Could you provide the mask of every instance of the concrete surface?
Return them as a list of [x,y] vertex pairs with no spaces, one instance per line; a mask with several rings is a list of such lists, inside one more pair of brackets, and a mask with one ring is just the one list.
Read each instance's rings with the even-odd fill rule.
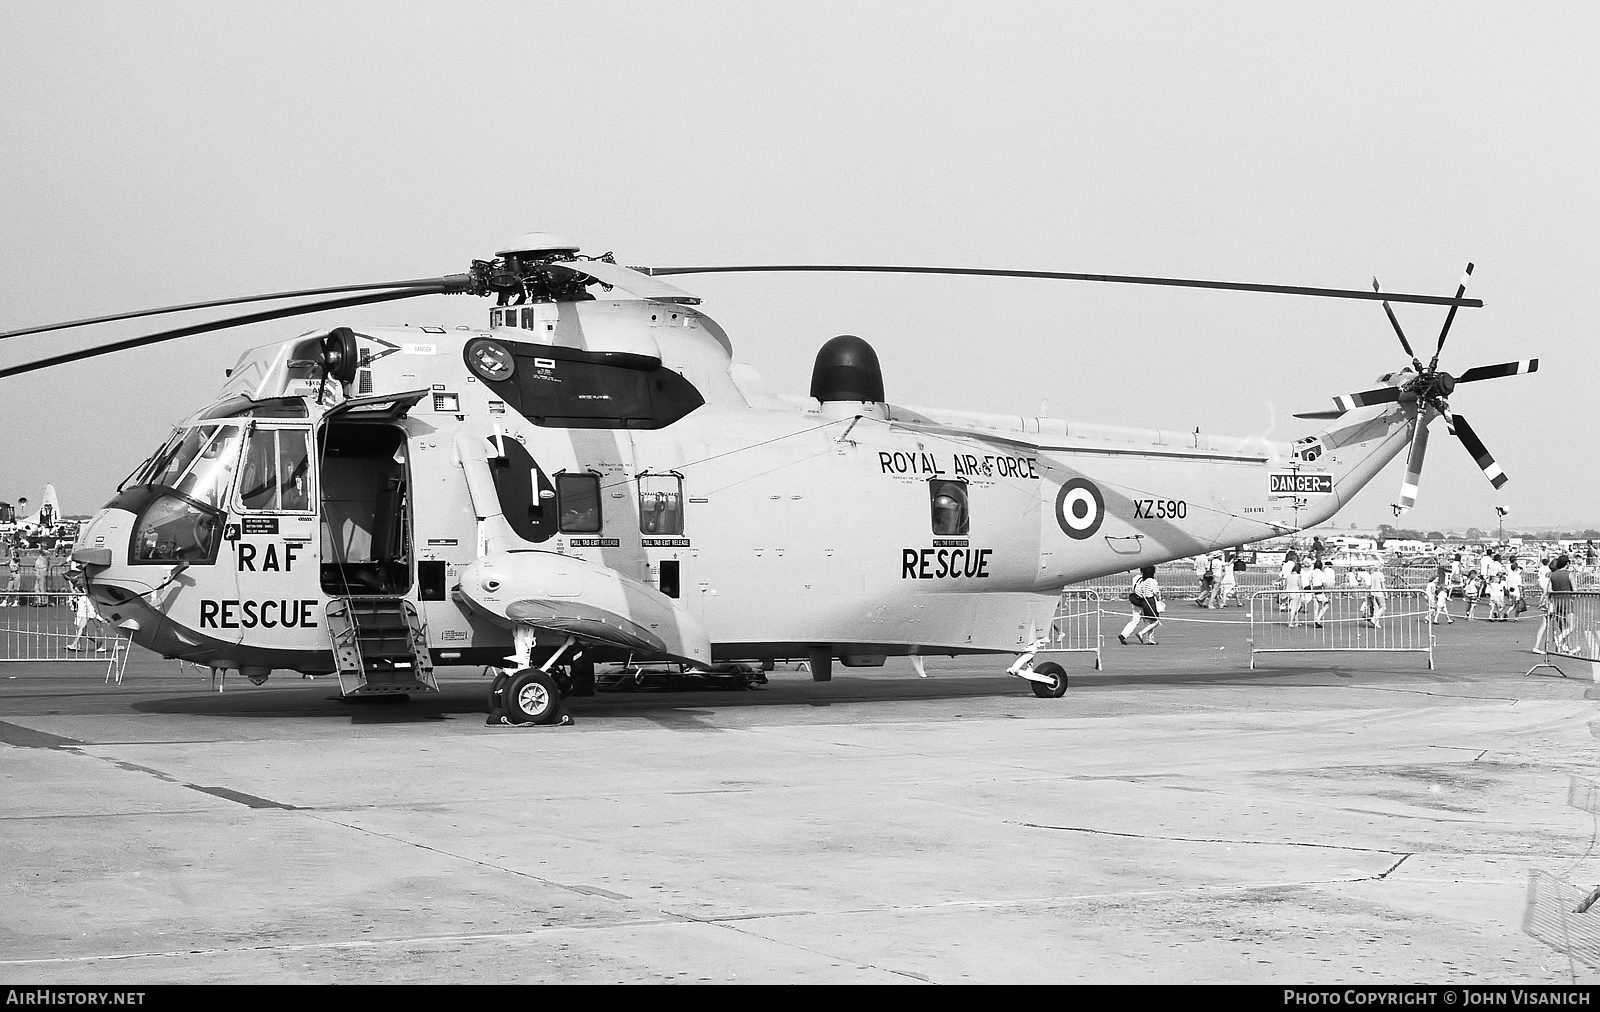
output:
[[[1418,655],[1279,655],[1251,673],[1244,627],[1167,623],[1160,647],[1118,646],[1108,617],[1104,672],[1069,656],[1070,691],[1047,701],[1001,672],[1010,659],[929,659],[927,680],[899,660],[880,670],[838,668],[828,685],[789,669],[758,690],[612,693],[571,701],[575,727],[486,729],[481,673],[450,668],[438,697],[341,703],[334,682],[280,674],[260,689],[232,679],[219,695],[202,672],[136,655],[120,688],[86,665],[0,665],[0,976],[16,983],[307,982],[1600,982],[1600,916],[1557,907],[1600,884],[1594,808],[1599,695],[1586,663],[1525,677],[1535,622],[1442,627],[1436,672]],[[1532,876],[1547,887],[1530,909]]]

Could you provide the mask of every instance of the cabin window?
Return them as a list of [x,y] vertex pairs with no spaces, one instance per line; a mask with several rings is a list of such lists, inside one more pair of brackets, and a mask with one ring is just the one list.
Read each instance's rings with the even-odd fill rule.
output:
[[243,474],[239,491],[240,502],[245,510],[307,512],[313,507],[310,493],[308,431],[303,429],[277,428],[256,428],[250,433],[246,446]]
[[601,531],[602,524],[599,476],[594,474],[578,474],[560,473],[555,476],[559,515],[559,530],[563,533],[595,533]]
[[964,536],[970,533],[970,519],[968,507],[967,485],[963,481],[935,479],[929,481],[932,529],[934,536]]
[[640,532],[647,535],[681,535],[684,530],[684,518],[682,506],[682,477],[675,474],[656,475],[642,474],[639,478],[639,498]]

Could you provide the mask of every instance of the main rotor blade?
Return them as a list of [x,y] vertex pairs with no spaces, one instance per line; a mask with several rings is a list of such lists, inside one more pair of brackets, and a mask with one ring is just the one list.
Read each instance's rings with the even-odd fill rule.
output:
[[325,301],[267,311],[189,326],[68,353],[0,370],[0,379],[78,361],[85,360],[120,351],[203,333],[309,313],[395,300],[427,294],[439,294],[437,290],[406,289]]
[[1418,493],[1421,474],[1428,438],[1428,408],[1424,405],[1419,411],[1415,430],[1406,465],[1406,471],[1401,490],[1399,505],[1402,512],[1410,510],[1415,504]]
[[[1406,354],[1412,359],[1418,374],[1422,373],[1422,365],[1406,338],[1389,301],[1385,299],[1382,304],[1387,317],[1399,340]],[[1375,276],[1372,280],[1372,285],[1374,292],[1379,292],[1379,282]]]
[[1335,404],[1341,413],[1357,408],[1399,401],[1403,393],[1403,387],[1387,386],[1334,397]]
[[743,265],[724,266],[634,267],[637,271],[650,275],[659,275],[758,272],[851,272],[953,275],[1052,279],[1274,293],[1376,301],[1389,301],[1456,307],[1482,308],[1482,300],[1406,294],[1387,294],[1350,290],[1183,279],[1042,271],[876,265]]
[[[1440,334],[1435,352],[1430,362],[1429,369],[1435,369],[1447,336],[1453,322],[1457,306],[1451,305]],[[1458,287],[1456,297],[1458,301],[1463,294],[1468,280],[1474,268],[1474,264],[1469,261]]]
[[1495,365],[1474,367],[1469,369],[1456,378],[1456,383],[1466,382],[1536,372],[1538,367],[1538,359],[1522,360]]
[[635,269],[604,261],[581,261],[550,263],[551,268],[587,276],[604,284],[610,285],[643,299],[682,304],[697,304],[701,302],[699,298],[674,286],[646,275]]
[[12,337],[89,325],[199,309],[219,307],[265,301],[380,289],[431,288],[446,282],[446,278],[415,279],[373,284],[340,286],[239,297],[135,311],[1,332],[0,340]]
[[1463,416],[1456,412],[1452,418],[1454,432],[1497,491],[1507,482],[1508,478]]

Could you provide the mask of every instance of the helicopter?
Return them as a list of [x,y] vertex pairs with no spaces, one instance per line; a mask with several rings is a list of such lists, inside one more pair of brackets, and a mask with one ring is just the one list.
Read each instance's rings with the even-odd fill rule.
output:
[[[843,667],[880,667],[890,656],[1004,654],[1039,698],[1064,696],[1068,676],[1058,663],[1038,662],[1063,588],[1080,581],[1283,535],[1326,521],[1400,452],[1410,452],[1401,504],[1414,504],[1430,423],[1441,416],[1498,489],[1506,477],[1448,398],[1458,384],[1536,370],[1537,359],[1445,374],[1437,362],[1458,308],[1482,306],[1460,286],[1452,297],[1244,283],[1041,271],[875,265],[628,267],[544,233],[529,233],[462,274],[218,300],[11,331],[5,336],[275,299],[333,297],[149,334],[0,370],[0,379],[158,342],[305,313],[441,293],[494,297],[486,327],[328,327],[243,352],[212,402],[181,422],[82,530],[71,553],[100,612],[127,637],[155,652],[263,683],[276,669],[337,676],[343,697],[437,692],[436,666],[489,667],[489,721],[525,725],[567,721],[564,697],[594,693],[596,665],[670,664],[691,672],[758,670],[802,659],[817,682]],[[888,401],[876,351],[858,336],[838,335],[819,348],[807,398],[777,396],[733,356],[733,342],[690,293],[662,279],[676,275],[761,271],[915,273],[1052,279],[1277,293],[1381,301],[1411,364],[1309,416],[1331,424],[1292,442],[907,407]],[[1449,307],[1432,362],[1424,366],[1400,329],[1392,301]]]

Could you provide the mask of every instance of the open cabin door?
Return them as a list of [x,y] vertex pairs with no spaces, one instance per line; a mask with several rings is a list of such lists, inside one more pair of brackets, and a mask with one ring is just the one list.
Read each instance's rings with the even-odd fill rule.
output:
[[321,588],[331,599],[325,610],[342,691],[347,695],[437,690],[428,649],[426,630],[415,602],[408,599],[414,583],[411,519],[410,445],[402,420],[408,411],[431,391],[426,390],[353,398],[325,413],[318,431],[318,452],[321,463]]

